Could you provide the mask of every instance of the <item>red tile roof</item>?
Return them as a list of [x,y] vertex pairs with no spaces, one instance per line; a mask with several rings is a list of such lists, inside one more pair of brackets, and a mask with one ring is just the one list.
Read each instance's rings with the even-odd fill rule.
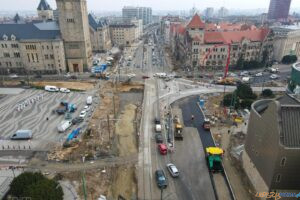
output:
[[205,23],[201,20],[200,16],[196,13],[191,20],[187,26],[187,28],[200,28],[204,29],[205,27]]
[[222,43],[226,44],[231,43],[236,43],[240,42],[244,39],[247,39],[251,41],[258,41],[262,42],[265,39],[269,32],[269,29],[263,28],[262,29],[248,30],[242,31],[238,31],[218,32],[205,32],[204,39],[205,43]]
[[197,35],[192,39],[195,41],[201,41],[200,37],[197,36]]

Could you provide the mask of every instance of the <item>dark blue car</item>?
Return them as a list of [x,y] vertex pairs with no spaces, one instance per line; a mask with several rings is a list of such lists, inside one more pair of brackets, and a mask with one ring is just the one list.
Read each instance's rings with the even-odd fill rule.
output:
[[155,171],[156,181],[159,188],[163,189],[167,187],[167,180],[163,170],[157,170]]

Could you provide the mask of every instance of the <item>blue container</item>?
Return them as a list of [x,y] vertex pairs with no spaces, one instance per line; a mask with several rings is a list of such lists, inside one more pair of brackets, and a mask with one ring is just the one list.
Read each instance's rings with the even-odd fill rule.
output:
[[201,108],[203,108],[205,104],[205,101],[202,99],[200,99],[199,103]]

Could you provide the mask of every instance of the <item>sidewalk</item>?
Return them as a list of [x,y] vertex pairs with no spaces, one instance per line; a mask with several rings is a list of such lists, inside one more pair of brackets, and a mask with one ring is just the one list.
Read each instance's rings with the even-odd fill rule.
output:
[[[230,134],[227,133],[228,129],[224,128],[218,132],[222,134],[221,146],[225,151],[226,153],[224,154],[223,163],[225,169],[228,176],[228,178],[234,193],[237,200],[252,200],[251,195],[247,190],[247,188],[242,179],[240,171],[238,171],[232,164],[232,160],[231,162],[229,153],[230,154],[228,149],[230,141]],[[237,132],[235,131],[245,130],[246,125],[242,124],[243,125],[239,125],[239,127],[232,131]]]

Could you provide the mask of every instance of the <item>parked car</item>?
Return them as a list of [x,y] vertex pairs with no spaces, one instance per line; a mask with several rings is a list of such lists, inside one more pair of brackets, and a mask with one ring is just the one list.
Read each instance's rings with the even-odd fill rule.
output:
[[67,121],[62,121],[57,127],[59,133],[65,132],[66,130],[70,128],[72,124],[71,121],[69,121],[65,120]]
[[73,119],[72,122],[73,125],[80,123],[83,121],[83,118],[79,117],[77,117]]
[[86,111],[84,110],[82,111],[81,112],[79,116],[80,118],[84,118],[86,115]]
[[279,78],[279,76],[275,74],[271,74],[273,75],[270,75],[270,79],[273,79],[274,80]]
[[64,77],[69,78],[71,77],[70,73],[68,73],[64,75]]
[[28,140],[32,138],[32,131],[30,130],[19,130],[15,132],[10,138],[12,140]]
[[42,78],[42,75],[41,74],[37,74],[33,77],[36,78]]
[[170,163],[166,165],[168,170],[170,173],[172,177],[178,177],[179,175],[179,171],[175,165],[171,163]]
[[163,143],[163,138],[161,133],[157,133],[155,136],[156,143]]
[[84,106],[84,110],[87,111],[91,110],[90,109],[90,106],[86,106],[88,105]]
[[66,88],[60,88],[60,92],[65,93],[70,93],[70,90]]
[[163,188],[163,189],[167,187],[167,180],[165,174],[163,170],[156,170],[155,173],[156,181],[159,188]]
[[240,76],[245,76],[249,75],[249,72],[247,71],[242,71],[240,74]]
[[257,73],[255,75],[256,77],[260,77],[264,74],[261,72]]
[[55,86],[51,86],[47,85],[43,88],[47,91],[52,92],[57,92],[60,90]]
[[77,76],[73,75],[69,78],[73,79],[77,79]]
[[12,74],[8,76],[11,78],[18,78],[18,75],[16,74]]
[[166,155],[167,153],[167,148],[166,144],[160,143],[162,144],[158,144],[158,148],[161,155]]

